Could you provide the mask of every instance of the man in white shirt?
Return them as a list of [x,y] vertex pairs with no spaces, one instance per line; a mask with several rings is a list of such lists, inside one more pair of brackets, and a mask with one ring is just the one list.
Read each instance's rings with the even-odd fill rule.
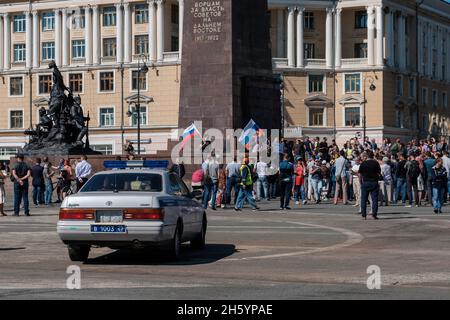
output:
[[81,160],[76,166],[75,171],[77,186],[77,190],[81,190],[79,189],[88,181],[88,177],[91,175],[92,171],[92,167],[87,161],[87,156],[83,155],[80,160]]
[[448,177],[447,186],[447,191],[445,195],[444,199],[447,199],[447,195],[450,194],[450,163],[449,152],[446,150],[443,151],[442,164],[443,166],[447,172]]
[[[257,175],[258,176],[256,186],[257,201],[259,201],[263,198],[267,200],[271,199],[270,198],[268,192],[268,187],[267,168],[268,168],[267,164],[263,161],[258,161],[254,169],[254,171]],[[264,193],[262,198],[261,195],[261,188],[263,188]]]

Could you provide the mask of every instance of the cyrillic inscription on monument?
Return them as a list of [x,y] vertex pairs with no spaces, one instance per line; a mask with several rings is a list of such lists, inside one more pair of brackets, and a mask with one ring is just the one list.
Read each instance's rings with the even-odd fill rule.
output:
[[190,12],[193,17],[194,22],[193,26],[194,42],[204,42],[219,41],[222,31],[222,16],[225,10],[222,4],[223,0],[217,1],[194,1],[192,6]]

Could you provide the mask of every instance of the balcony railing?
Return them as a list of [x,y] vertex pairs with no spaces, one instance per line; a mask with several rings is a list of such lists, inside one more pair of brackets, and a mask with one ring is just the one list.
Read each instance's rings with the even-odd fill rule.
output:
[[326,60],[324,59],[306,59],[304,60],[305,68],[326,68]]
[[274,58],[272,59],[273,69],[286,68],[288,67],[288,59],[286,58]]
[[341,64],[342,68],[355,68],[365,66],[367,66],[368,60],[367,58],[347,58],[341,60]]
[[179,52],[164,52],[163,55],[163,61],[167,63],[175,62],[179,61]]

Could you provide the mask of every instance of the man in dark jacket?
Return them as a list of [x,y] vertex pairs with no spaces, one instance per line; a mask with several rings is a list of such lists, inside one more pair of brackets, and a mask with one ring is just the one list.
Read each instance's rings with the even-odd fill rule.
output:
[[363,219],[366,219],[367,203],[369,194],[371,195],[372,201],[372,215],[375,220],[379,218],[377,217],[378,209],[379,187],[378,181],[381,174],[381,168],[378,161],[374,160],[374,155],[371,150],[367,150],[366,152],[368,159],[361,164],[359,169],[359,173],[361,177],[362,182],[361,189],[361,212]]
[[36,160],[35,164],[31,169],[32,182],[33,190],[32,194],[33,202],[35,206],[40,206],[38,205],[42,204],[41,194],[44,189],[45,184],[44,181],[44,177],[43,172],[44,170],[41,164],[41,162],[42,162],[40,158],[36,158]]

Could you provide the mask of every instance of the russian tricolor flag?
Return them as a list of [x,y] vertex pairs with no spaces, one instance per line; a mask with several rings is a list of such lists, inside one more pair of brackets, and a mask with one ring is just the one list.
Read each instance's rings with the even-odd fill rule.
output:
[[201,137],[202,137],[199,131],[194,124],[191,124],[190,126],[185,129],[181,137],[183,140],[182,139],[180,150],[182,150],[187,142],[192,138],[194,137],[196,133]]
[[238,140],[239,142],[245,146],[248,151],[250,148],[250,142],[252,138],[256,139],[256,138],[259,134],[259,126],[255,123],[253,119],[251,119],[245,127],[241,135]]

